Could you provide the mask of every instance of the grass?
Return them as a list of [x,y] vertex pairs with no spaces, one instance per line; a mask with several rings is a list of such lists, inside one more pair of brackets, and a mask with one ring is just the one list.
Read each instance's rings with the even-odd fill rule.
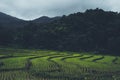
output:
[[69,52],[65,52],[46,50],[34,50],[18,49],[0,48],[0,80],[120,80],[120,57],[118,56],[102,55],[98,55],[87,53],[81,53]]
[[114,59],[116,58],[113,56],[105,56],[104,59],[98,60],[97,62],[108,64],[112,64]]
[[3,70],[7,69],[5,70],[10,69],[20,69],[25,68],[25,67],[27,63],[27,59],[31,57],[31,56],[27,57],[15,57],[11,58],[1,59],[0,62],[3,63],[3,66],[0,67],[0,69],[5,69]]

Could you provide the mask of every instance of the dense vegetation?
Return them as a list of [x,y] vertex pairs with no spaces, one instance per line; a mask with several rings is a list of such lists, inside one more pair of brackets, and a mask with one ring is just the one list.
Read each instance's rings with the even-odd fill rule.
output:
[[[87,10],[83,13],[79,12],[78,13],[70,14],[69,16],[65,16],[65,15],[58,19],[53,20],[49,22],[48,23],[49,20],[48,19],[46,24],[44,20],[44,23],[40,22],[39,24],[39,20],[38,18],[37,23],[35,20],[31,21],[28,21],[27,24],[22,27],[17,27],[17,29],[13,30],[6,29],[4,26],[3,28],[0,24],[0,45],[3,46],[10,46],[26,48],[35,48],[46,49],[59,50],[78,51],[91,51],[97,53],[101,53],[105,54],[107,53],[116,55],[120,55],[120,31],[120,13],[108,11],[106,11],[96,8],[98,9],[91,10],[93,9]],[[8,25],[11,27],[13,26]]]
[[82,53],[70,52],[66,52],[42,50],[34,50],[18,49],[0,48],[0,80],[120,80],[120,56],[99,55],[97,55],[89,53]]

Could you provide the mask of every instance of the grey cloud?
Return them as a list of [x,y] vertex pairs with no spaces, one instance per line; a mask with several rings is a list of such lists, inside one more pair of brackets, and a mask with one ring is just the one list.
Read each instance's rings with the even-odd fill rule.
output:
[[66,15],[72,13],[76,12],[80,12],[80,11],[82,12],[86,10],[87,9],[96,8],[98,7],[103,9],[106,10],[119,11],[120,9],[120,1],[118,0],[0,0],[0,11],[11,15],[22,19],[33,19],[37,18],[41,16],[49,16],[51,17],[56,16],[60,16],[66,14]]

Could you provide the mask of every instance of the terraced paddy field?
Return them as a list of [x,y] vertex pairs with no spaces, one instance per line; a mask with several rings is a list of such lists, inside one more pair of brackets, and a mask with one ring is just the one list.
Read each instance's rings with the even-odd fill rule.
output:
[[101,55],[92,54],[86,53],[66,52],[53,51],[47,50],[32,50],[18,49],[14,49],[0,48],[0,80],[120,80],[120,56]]

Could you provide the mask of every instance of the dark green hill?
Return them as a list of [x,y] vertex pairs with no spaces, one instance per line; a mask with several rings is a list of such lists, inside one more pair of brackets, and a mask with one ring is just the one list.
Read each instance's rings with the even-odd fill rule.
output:
[[58,20],[61,18],[59,17],[55,17],[51,18],[46,16],[43,16],[34,20],[33,21],[33,22],[38,23],[45,23],[43,24],[49,23],[53,21]]
[[0,27],[2,27],[12,29],[16,28],[21,27],[26,24],[26,21],[19,19],[15,17],[13,17],[9,15],[5,14],[1,12],[0,13]]
[[[77,13],[71,14],[68,16],[63,16],[60,18],[56,20],[51,21],[43,24],[43,23],[36,22],[41,20],[36,20],[27,22],[27,25],[26,25],[20,29],[17,30],[15,34],[12,35],[12,39],[9,35],[10,38],[6,37],[9,39],[11,38],[11,42],[8,42],[7,44],[11,45],[20,46],[24,48],[33,48],[50,49],[59,50],[78,51],[92,51],[96,53],[101,53],[105,54],[107,53],[116,55],[120,55],[120,32],[120,14],[116,12],[106,11],[97,8],[97,9],[92,10],[94,9],[87,10],[83,13],[79,12]],[[7,40],[2,36],[3,42],[1,40],[1,43],[6,43],[6,42],[3,41]],[[46,19],[45,17],[45,21],[47,21]]]

